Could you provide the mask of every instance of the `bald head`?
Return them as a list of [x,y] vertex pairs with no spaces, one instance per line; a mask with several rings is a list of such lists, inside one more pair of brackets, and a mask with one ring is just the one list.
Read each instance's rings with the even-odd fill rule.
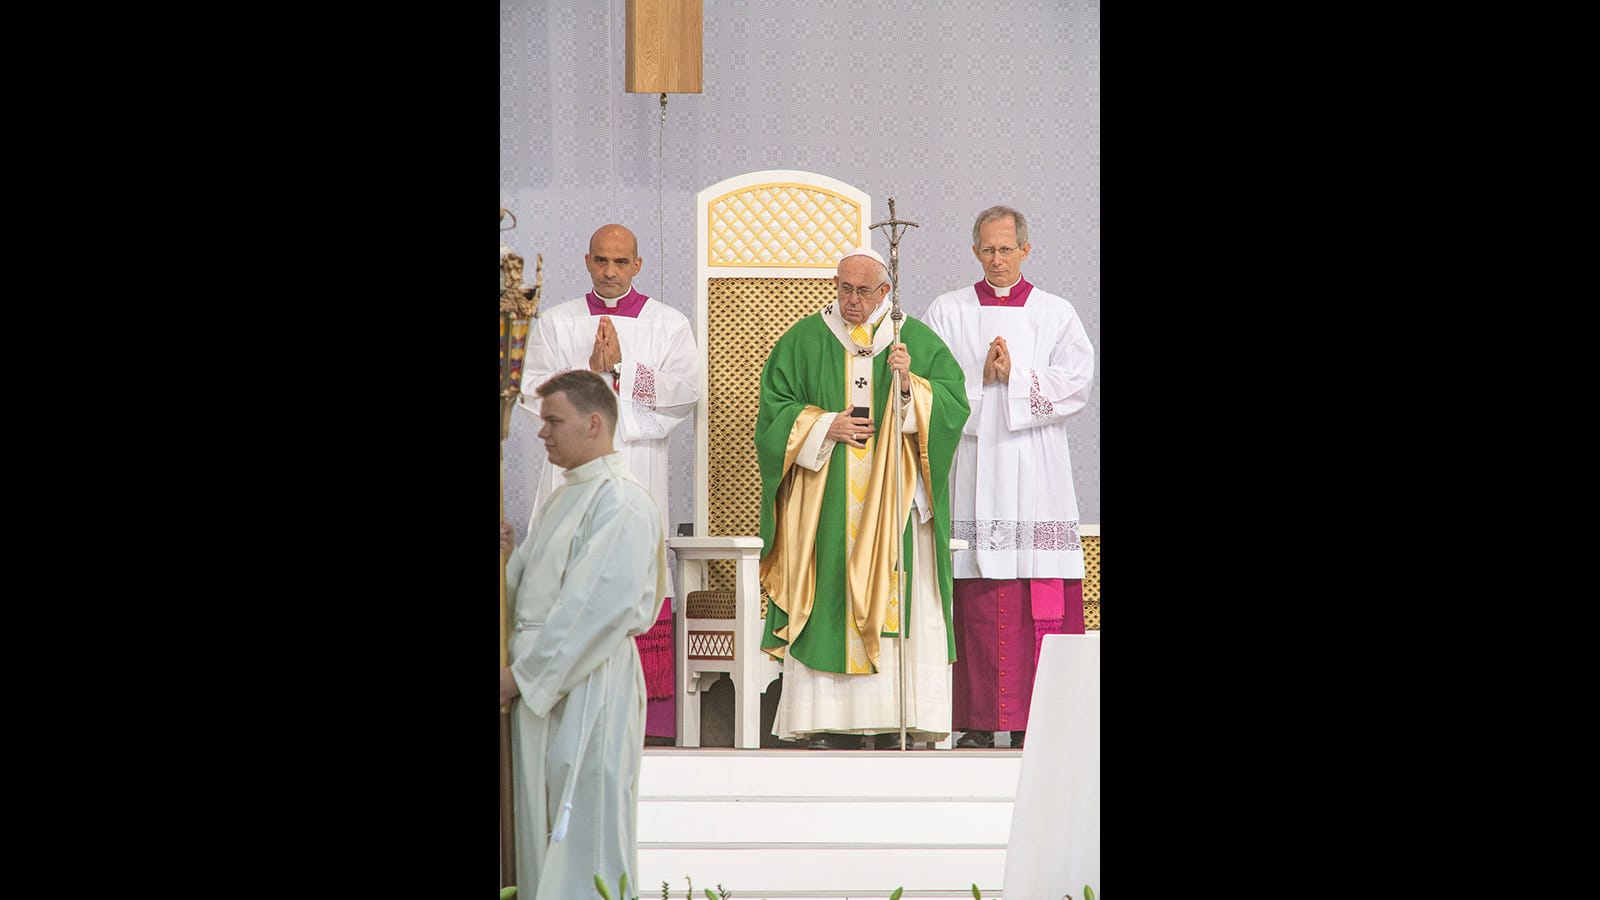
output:
[[642,259],[638,254],[637,237],[627,228],[618,224],[603,225],[592,235],[585,260],[596,294],[605,299],[617,299],[628,293],[642,266]]
[[638,256],[637,239],[633,232],[621,224],[607,224],[598,229],[591,237],[589,248],[590,255],[595,255],[597,246],[603,243],[608,246],[617,241],[625,241],[626,249],[626,254],[630,259]]

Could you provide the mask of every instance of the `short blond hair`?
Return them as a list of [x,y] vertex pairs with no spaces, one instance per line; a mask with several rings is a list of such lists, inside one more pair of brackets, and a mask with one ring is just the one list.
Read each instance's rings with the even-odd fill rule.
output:
[[607,424],[609,430],[614,433],[618,415],[618,404],[616,393],[601,375],[585,369],[574,369],[557,374],[536,387],[536,392],[541,399],[555,392],[564,392],[575,409],[582,415],[599,412]]

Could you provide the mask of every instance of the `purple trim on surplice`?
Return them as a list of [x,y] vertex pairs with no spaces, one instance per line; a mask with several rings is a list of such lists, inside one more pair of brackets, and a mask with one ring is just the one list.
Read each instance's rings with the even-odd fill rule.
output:
[[1015,308],[1024,306],[1028,297],[1031,292],[1033,285],[1024,278],[1019,278],[1019,282],[1011,287],[1009,296],[1003,298],[996,295],[994,287],[985,280],[981,280],[974,285],[981,306],[998,306]]
[[629,293],[621,298],[614,309],[607,307],[594,291],[585,294],[588,309],[591,315],[611,315],[637,318],[644,304],[649,298],[645,295],[630,287]]

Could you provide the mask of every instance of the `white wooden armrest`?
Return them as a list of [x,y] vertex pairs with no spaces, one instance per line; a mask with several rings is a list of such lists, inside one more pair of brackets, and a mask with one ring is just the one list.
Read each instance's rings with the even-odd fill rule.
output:
[[668,538],[667,545],[681,559],[731,559],[754,554],[758,560],[763,544],[759,536],[714,536],[698,537],[677,536]]

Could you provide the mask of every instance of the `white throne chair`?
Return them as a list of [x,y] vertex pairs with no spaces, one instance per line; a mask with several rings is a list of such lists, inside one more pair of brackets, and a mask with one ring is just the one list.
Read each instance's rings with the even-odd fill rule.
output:
[[802,170],[767,170],[733,176],[697,193],[696,338],[708,361],[695,419],[694,536],[668,538],[677,561],[675,632],[678,746],[700,746],[700,695],[721,676],[731,678],[734,694],[734,747],[744,749],[760,748],[760,696],[781,671],[781,665],[760,650],[765,610],[758,582],[760,478],[753,441],[761,369],[774,343],[792,324],[833,301],[836,262],[847,250],[870,245],[871,205],[867,193],[835,179]]

